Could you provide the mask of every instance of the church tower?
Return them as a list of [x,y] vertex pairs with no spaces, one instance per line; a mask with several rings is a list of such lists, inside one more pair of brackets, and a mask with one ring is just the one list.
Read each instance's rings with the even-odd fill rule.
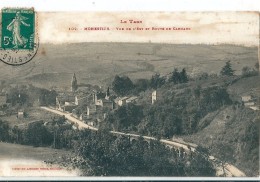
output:
[[110,93],[109,88],[108,86],[106,93],[105,99],[108,100],[109,100],[110,96]]
[[74,72],[71,83],[71,91],[74,92],[76,91],[78,87],[77,82],[76,76]]

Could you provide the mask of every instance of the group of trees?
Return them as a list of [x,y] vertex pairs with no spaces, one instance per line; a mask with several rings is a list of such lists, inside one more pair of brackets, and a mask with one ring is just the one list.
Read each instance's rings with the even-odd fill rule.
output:
[[182,83],[186,83],[188,82],[188,78],[185,68],[181,69],[183,70],[179,72],[178,69],[175,68],[173,72],[172,71],[171,75],[169,79],[169,82],[173,82],[175,84]]
[[[55,129],[56,124],[63,122],[63,118],[59,118],[52,123],[53,127],[44,126],[42,122],[36,122],[29,125],[27,129],[21,129],[16,126],[12,128],[6,123],[1,121],[0,124],[0,136],[2,141],[6,141],[36,146],[51,146],[57,148],[72,148],[84,161],[76,164],[86,175],[103,176],[214,176],[215,172],[214,168],[207,157],[203,156],[198,153],[191,152],[184,156],[184,150],[178,151],[166,148],[165,146],[158,141],[151,141],[148,143],[141,137],[136,140],[130,141],[128,137],[122,136],[114,136],[106,130],[94,131],[89,130],[75,131],[71,130],[71,128],[62,128],[62,124]],[[74,164],[75,161],[70,161]]]
[[129,93],[130,93],[130,91],[134,88],[134,84],[133,83],[130,79],[129,77],[125,76],[119,77],[121,76],[116,75],[113,82],[112,83],[112,87],[115,92],[119,95],[125,95]]
[[[112,83],[112,88],[115,92],[116,94],[121,96],[134,93],[135,94],[137,94],[148,89],[157,89],[163,86],[164,84],[169,83],[179,84],[182,83],[187,83],[189,80],[185,67],[180,72],[176,67],[169,75],[168,81],[166,77],[167,76],[162,76],[158,73],[154,74],[150,79],[137,79],[135,83],[127,76],[123,76],[121,77],[117,75],[115,77]],[[223,76],[234,76],[235,71],[232,67],[231,61],[227,61],[223,67],[221,68],[220,75]],[[259,65],[259,63],[255,63],[255,68],[243,67],[242,72],[242,76],[251,76],[258,75]],[[209,78],[209,74],[205,72],[198,76],[200,80],[201,79],[205,79]],[[219,76],[214,74],[210,76]]]
[[72,141],[74,137],[74,130],[70,129],[73,127],[69,124],[65,124],[65,118],[63,117],[56,117],[58,118],[54,118],[49,122],[50,123],[46,125],[45,126],[43,121],[36,121],[28,124],[28,126],[24,128],[24,127],[13,126],[13,127],[9,126],[7,122],[4,122],[0,120],[0,140],[2,141],[22,144],[36,146],[36,147],[43,146],[51,146],[55,148],[71,148],[72,146]]
[[9,128],[10,128],[7,122],[5,122],[0,119],[0,141],[7,141],[9,138]]
[[141,105],[127,104],[118,108],[118,109],[108,115],[105,121],[100,125],[111,130],[122,131],[128,131],[137,132],[146,135],[170,138],[174,135],[190,134],[196,132],[201,129],[199,126],[199,121],[209,113],[214,111],[224,106],[232,104],[232,102],[226,89],[224,86],[211,86],[203,88],[198,86],[191,89],[188,87],[183,89],[183,92],[178,94],[172,93],[166,88],[161,89],[163,97],[154,104]]
[[174,69],[174,71],[170,74],[170,78],[167,80],[165,76],[161,76],[161,75],[157,73],[152,76],[151,79],[137,79],[135,83],[134,84],[128,76],[124,76],[120,77],[121,76],[116,75],[112,83],[112,88],[113,90],[116,94],[121,96],[133,93],[137,94],[142,91],[145,91],[150,88],[155,89],[162,87],[165,83],[169,82],[173,82],[175,84],[184,83],[188,82],[188,77],[185,68],[184,68],[179,73],[178,69]]
[[[128,137],[120,136],[116,137],[109,133],[104,131],[98,132],[84,131],[80,133],[79,140],[80,140],[79,147],[77,151],[91,167],[92,171],[87,170],[86,175],[121,176],[215,176],[215,171],[211,163],[204,157],[196,153],[191,153],[184,157],[183,153],[184,151],[181,152],[181,156],[179,156],[177,151],[168,149],[158,141],[152,141],[148,144],[141,138],[134,142],[131,142]],[[86,165],[84,162],[80,167],[84,169]]]
[[[243,67],[242,70],[242,75],[243,77],[254,76],[259,74],[259,65],[258,61],[255,65],[255,68],[251,68],[247,66]],[[220,72],[220,75],[225,76],[234,76],[234,74],[235,70],[233,69],[230,61],[227,61],[223,67],[222,68]]]
[[20,105],[18,106],[31,106],[35,104],[36,103],[38,103],[38,105],[55,105],[56,101],[56,97],[57,95],[56,91],[52,90],[49,90],[41,88],[37,88],[32,86],[28,86],[22,85],[22,86],[11,88],[10,89],[7,95],[7,101],[9,104],[10,102],[12,106]]
[[130,103],[126,105],[124,105],[120,107],[112,113],[111,112],[102,124],[101,127],[106,128],[110,128],[116,131],[137,131],[137,129],[136,127],[140,122],[143,117],[143,111],[142,106],[135,105],[135,104]]

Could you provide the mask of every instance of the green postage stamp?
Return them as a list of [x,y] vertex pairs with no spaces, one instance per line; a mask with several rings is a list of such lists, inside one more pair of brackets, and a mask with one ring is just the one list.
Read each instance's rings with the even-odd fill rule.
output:
[[26,9],[10,8],[5,8],[1,10],[1,48],[0,59],[4,62],[8,64],[15,65],[20,65],[25,63],[31,60],[36,53],[37,47],[36,33],[35,22],[35,13],[33,8]]

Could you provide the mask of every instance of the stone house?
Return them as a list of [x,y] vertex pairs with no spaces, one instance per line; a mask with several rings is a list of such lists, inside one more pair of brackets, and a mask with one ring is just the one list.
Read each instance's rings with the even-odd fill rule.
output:
[[128,97],[121,97],[123,98],[119,97],[115,99],[114,102],[119,106],[127,105],[126,104],[126,99],[127,101]]
[[132,103],[137,102],[135,101],[139,98],[135,96],[131,97],[126,100],[126,103]]
[[74,101],[75,103],[75,97],[74,95],[64,94],[62,95],[60,95],[56,97],[56,109],[61,110],[59,111],[63,111],[64,109],[65,104],[67,107],[65,108],[69,108],[68,106],[75,104]]

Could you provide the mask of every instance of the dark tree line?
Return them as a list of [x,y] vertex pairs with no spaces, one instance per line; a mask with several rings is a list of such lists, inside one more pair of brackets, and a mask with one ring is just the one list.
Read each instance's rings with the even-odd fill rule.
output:
[[183,70],[179,72],[177,68],[171,73],[170,79],[169,77],[169,82],[173,82],[175,84],[183,83],[187,83],[188,82],[188,78],[185,68],[181,69]]
[[28,124],[28,126],[24,128],[19,127],[15,125],[14,127],[10,127],[7,122],[4,122],[0,120],[0,140],[2,141],[21,144],[27,145],[31,145],[37,147],[50,146],[56,148],[71,148],[72,146],[72,141],[75,136],[74,132],[75,133],[71,128],[73,127],[69,124],[64,124],[65,122],[65,118],[63,117],[59,117],[57,118],[53,118],[53,119],[48,125],[44,125],[44,121],[36,121]]
[[84,170],[87,162],[93,170],[91,172],[86,170],[88,175],[93,175],[97,176],[101,175],[108,176],[215,176],[215,170],[210,162],[199,154],[188,154],[185,158],[182,150],[180,157],[177,151],[168,149],[164,145],[157,141],[152,141],[148,144],[141,138],[134,142],[132,142],[126,137],[122,136],[116,137],[107,132],[94,132],[86,131],[80,133],[79,140],[80,140],[78,152],[85,160],[79,167]]
[[37,103],[39,105],[55,105],[56,101],[56,97],[57,95],[56,91],[39,88],[31,86],[27,87],[25,85],[21,85],[23,86],[11,88],[7,95],[7,103],[11,103],[13,107],[14,106],[18,105],[23,106],[31,106],[35,103]]
[[[117,95],[123,96],[129,94],[137,94],[148,89],[156,89],[162,87],[165,83],[166,85],[167,81],[166,77],[156,73],[150,78],[152,79],[138,79],[134,84],[128,76],[124,76],[120,77],[121,76],[116,75],[112,83],[112,88]],[[169,77],[168,82],[174,82],[172,83],[176,84],[183,83],[187,83],[188,81],[188,77],[185,68],[184,68],[179,73],[178,69],[174,69],[174,70],[170,75],[170,79]]]

